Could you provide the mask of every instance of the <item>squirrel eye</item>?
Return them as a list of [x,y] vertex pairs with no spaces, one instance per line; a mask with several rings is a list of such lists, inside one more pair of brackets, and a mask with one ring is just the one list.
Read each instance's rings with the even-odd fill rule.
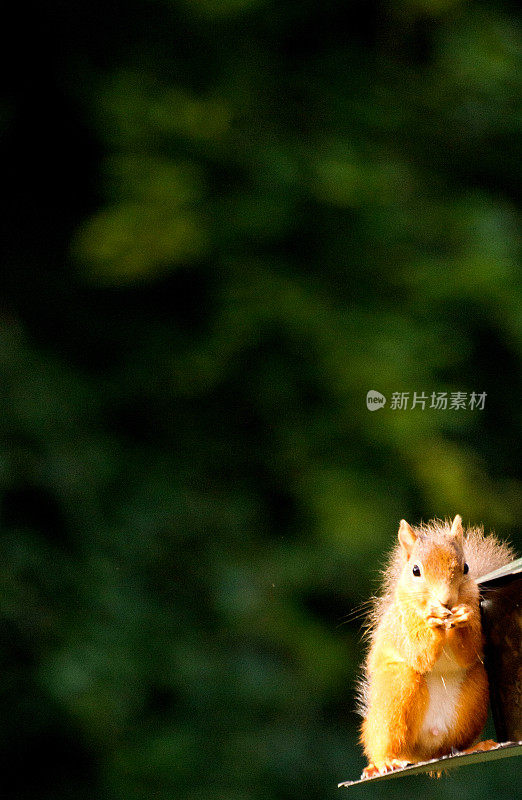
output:
[[469,570],[469,565],[466,563],[464,563],[463,572],[464,575],[468,574]]
[[414,576],[416,577],[420,577],[421,573],[420,568],[416,563],[413,567],[412,571]]

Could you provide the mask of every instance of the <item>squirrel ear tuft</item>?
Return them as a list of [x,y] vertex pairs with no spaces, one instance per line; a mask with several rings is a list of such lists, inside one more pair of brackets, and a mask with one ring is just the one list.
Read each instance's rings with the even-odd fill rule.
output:
[[457,514],[454,519],[451,527],[450,536],[451,536],[462,543],[463,535],[462,521],[461,516]]
[[402,519],[400,523],[398,534],[398,538],[403,551],[406,555],[409,558],[416,541],[417,537],[413,529],[406,520]]

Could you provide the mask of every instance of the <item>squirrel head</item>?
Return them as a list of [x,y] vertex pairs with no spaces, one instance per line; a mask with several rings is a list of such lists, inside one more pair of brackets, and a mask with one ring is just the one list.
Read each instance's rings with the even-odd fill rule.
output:
[[461,517],[456,515],[451,525],[434,528],[414,530],[405,520],[401,520],[398,535],[404,563],[398,585],[399,598],[407,599],[419,612],[434,605],[450,609],[464,600],[468,602],[471,597],[478,593],[464,557],[464,536]]

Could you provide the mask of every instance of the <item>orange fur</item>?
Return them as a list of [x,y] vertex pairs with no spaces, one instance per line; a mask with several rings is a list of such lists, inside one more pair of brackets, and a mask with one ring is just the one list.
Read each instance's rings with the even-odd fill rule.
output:
[[363,723],[361,737],[369,763],[380,769],[388,762],[394,759],[409,762],[415,760],[412,744],[416,737],[422,716],[428,701],[428,694],[426,685],[422,675],[403,662],[388,660],[384,656],[375,673],[375,680],[372,685],[369,711]]
[[480,617],[480,610],[477,603],[475,603],[473,609],[468,625],[449,629],[446,633],[446,643],[459,666],[467,669],[473,667],[478,661],[482,665],[483,645],[483,640]]

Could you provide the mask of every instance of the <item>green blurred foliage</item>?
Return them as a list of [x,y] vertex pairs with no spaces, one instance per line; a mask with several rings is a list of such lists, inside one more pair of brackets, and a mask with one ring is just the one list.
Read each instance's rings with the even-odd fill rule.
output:
[[[18,45],[0,107],[4,136],[4,299],[0,321],[1,502],[0,579],[2,762],[7,797],[149,800],[252,800],[335,797],[336,782],[358,775],[362,765],[353,710],[356,673],[363,654],[357,609],[374,592],[401,516],[412,521],[460,513],[521,545],[518,524],[522,507],[519,460],[522,333],[519,217],[522,47],[516,4],[453,0],[278,2],[274,0],[135,0],[126,6],[80,2],[71,7],[48,0],[32,13],[21,11],[8,37]],[[410,791],[419,797],[512,798],[518,764],[505,762],[460,772],[439,783],[420,778],[371,790],[375,798]],[[485,411],[366,411],[365,393],[372,388],[385,392],[487,391]]]

